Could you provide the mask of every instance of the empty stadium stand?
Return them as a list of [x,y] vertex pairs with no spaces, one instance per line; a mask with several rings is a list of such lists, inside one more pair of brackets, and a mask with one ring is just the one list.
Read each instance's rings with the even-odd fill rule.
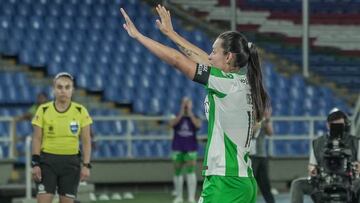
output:
[[[187,96],[193,99],[195,112],[198,116],[203,117],[202,103],[206,93],[203,87],[188,80],[178,72],[156,58],[137,42],[129,39],[121,27],[122,21],[118,8],[124,7],[143,33],[168,45],[175,46],[154,27],[156,17],[146,3],[135,0],[85,0],[81,1],[71,0],[2,0],[0,7],[0,53],[4,56],[16,57],[18,63],[27,65],[38,71],[42,71],[50,78],[60,71],[68,71],[74,75],[77,87],[87,91],[100,93],[103,101],[132,105],[132,113],[147,115],[165,115],[176,114],[182,97]],[[328,88],[310,84],[300,75],[286,77],[276,71],[272,62],[264,59],[263,64],[265,84],[272,98],[273,112],[274,116],[325,116],[334,105],[350,113],[348,105]],[[0,116],[14,116],[23,113],[28,105],[35,101],[35,95],[40,89],[32,84],[24,72],[10,72],[2,71],[0,75],[0,103],[4,105],[0,109]],[[345,85],[359,87],[359,60],[355,59],[341,63],[336,57],[317,54],[312,57],[312,64],[320,74],[327,72],[329,78],[339,76],[338,72],[344,73],[344,77],[338,80]],[[132,157],[162,158],[169,157],[170,149],[170,140],[135,140],[131,143]],[[95,136],[124,136],[129,132],[134,136],[142,130],[135,124],[129,129],[127,123],[120,121],[102,121],[94,123],[93,130]],[[94,158],[126,157],[129,145],[125,141],[101,140],[95,143]],[[211,38],[199,29],[188,30],[183,27],[180,20],[174,18],[173,27],[182,35],[206,51],[211,49]],[[290,141],[275,141],[275,156],[292,155],[303,156],[307,154],[309,148],[308,141]],[[288,123],[275,123],[275,134],[300,136],[310,132],[307,122]],[[288,50],[281,45],[265,43],[258,44],[270,52],[288,54],[283,57],[300,64],[300,53],[298,49]],[[31,125],[27,122],[17,123],[17,135],[20,139],[31,133]],[[120,114],[110,109],[93,109],[89,112],[92,116],[101,115],[109,116]],[[8,126],[0,122],[0,137],[9,134]],[[245,8],[251,8],[255,5],[259,5],[258,1],[248,0]],[[20,140],[16,146],[19,153],[23,154],[24,144]],[[162,131],[144,131],[145,135],[161,135]],[[251,11],[248,15],[271,16],[267,10],[267,14]],[[315,131],[325,130],[324,124],[316,124]],[[4,156],[8,156],[8,148],[1,144]],[[202,142],[198,153],[203,154],[204,145]],[[261,3],[261,10],[269,9]],[[199,132],[206,135],[206,127]],[[43,87],[49,94],[52,89]],[[339,64],[346,69],[338,70]],[[345,72],[352,72],[350,78]],[[20,107],[8,108],[15,104]],[[24,161],[22,156],[19,161]]]

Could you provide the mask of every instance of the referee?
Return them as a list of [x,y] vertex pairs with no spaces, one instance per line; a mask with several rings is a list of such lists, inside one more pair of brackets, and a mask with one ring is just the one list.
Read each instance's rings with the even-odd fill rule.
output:
[[[73,203],[77,193],[79,182],[89,177],[91,168],[90,161],[91,148],[90,127],[92,120],[86,108],[78,103],[72,102],[72,96],[74,88],[74,82],[72,74],[61,72],[54,77],[53,84],[53,88],[55,100],[41,105],[38,109],[32,121],[34,132],[32,144],[32,174],[37,186],[37,201],[40,203],[51,203],[56,190],[60,197],[60,203]],[[79,152],[79,136],[82,141],[82,153]]]

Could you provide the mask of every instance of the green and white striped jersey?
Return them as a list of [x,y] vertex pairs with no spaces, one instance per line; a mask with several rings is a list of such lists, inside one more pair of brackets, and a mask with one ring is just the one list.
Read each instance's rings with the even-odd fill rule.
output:
[[198,64],[197,71],[194,80],[205,85],[208,93],[205,102],[205,111],[208,121],[208,139],[204,161],[203,175],[237,176],[242,177],[253,177],[249,155],[253,121],[253,107],[251,97],[250,87],[245,73],[226,73],[217,68]]

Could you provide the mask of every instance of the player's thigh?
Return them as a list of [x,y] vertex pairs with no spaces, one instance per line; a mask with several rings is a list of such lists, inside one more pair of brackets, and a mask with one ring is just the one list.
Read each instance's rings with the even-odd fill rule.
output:
[[80,163],[80,158],[76,156],[72,157],[68,157],[70,158],[65,162],[63,162],[62,171],[62,172],[58,179],[58,191],[59,195],[74,199],[76,198],[77,191],[80,179],[80,172],[81,168]]
[[184,161],[187,163],[194,163],[195,165],[197,158],[197,153],[196,151],[192,151],[190,152],[186,152],[184,155]]
[[219,203],[217,202],[226,203],[255,203],[256,199],[256,183],[254,178],[238,177],[214,176],[207,176],[204,181],[203,188],[199,202],[200,203]]
[[191,173],[195,172],[196,168],[197,153],[196,151],[194,152],[187,152],[185,156],[185,161],[184,166],[186,174],[187,173]]
[[185,155],[186,153],[179,151],[173,151],[172,154],[172,159],[174,163],[183,163],[185,160]]

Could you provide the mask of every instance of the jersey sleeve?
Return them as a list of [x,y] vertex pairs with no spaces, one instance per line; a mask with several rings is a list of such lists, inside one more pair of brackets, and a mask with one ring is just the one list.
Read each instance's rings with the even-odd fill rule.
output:
[[39,106],[41,107],[37,108],[36,112],[33,118],[32,119],[32,125],[35,125],[41,128],[43,128],[43,119],[44,113],[43,106]]
[[212,68],[208,66],[203,64],[197,64],[195,75],[193,81],[197,82],[203,85],[207,85],[209,79],[210,73],[210,69]]
[[200,83],[204,85],[209,89],[224,94],[228,94],[232,88],[233,88],[236,83],[236,79],[235,81],[234,76],[232,73],[225,73],[221,70],[215,67],[211,67],[201,64],[197,64],[197,67],[194,79],[194,81]]
[[83,107],[82,114],[81,123],[81,127],[84,127],[89,125],[93,123],[92,119],[89,114],[86,108]]

